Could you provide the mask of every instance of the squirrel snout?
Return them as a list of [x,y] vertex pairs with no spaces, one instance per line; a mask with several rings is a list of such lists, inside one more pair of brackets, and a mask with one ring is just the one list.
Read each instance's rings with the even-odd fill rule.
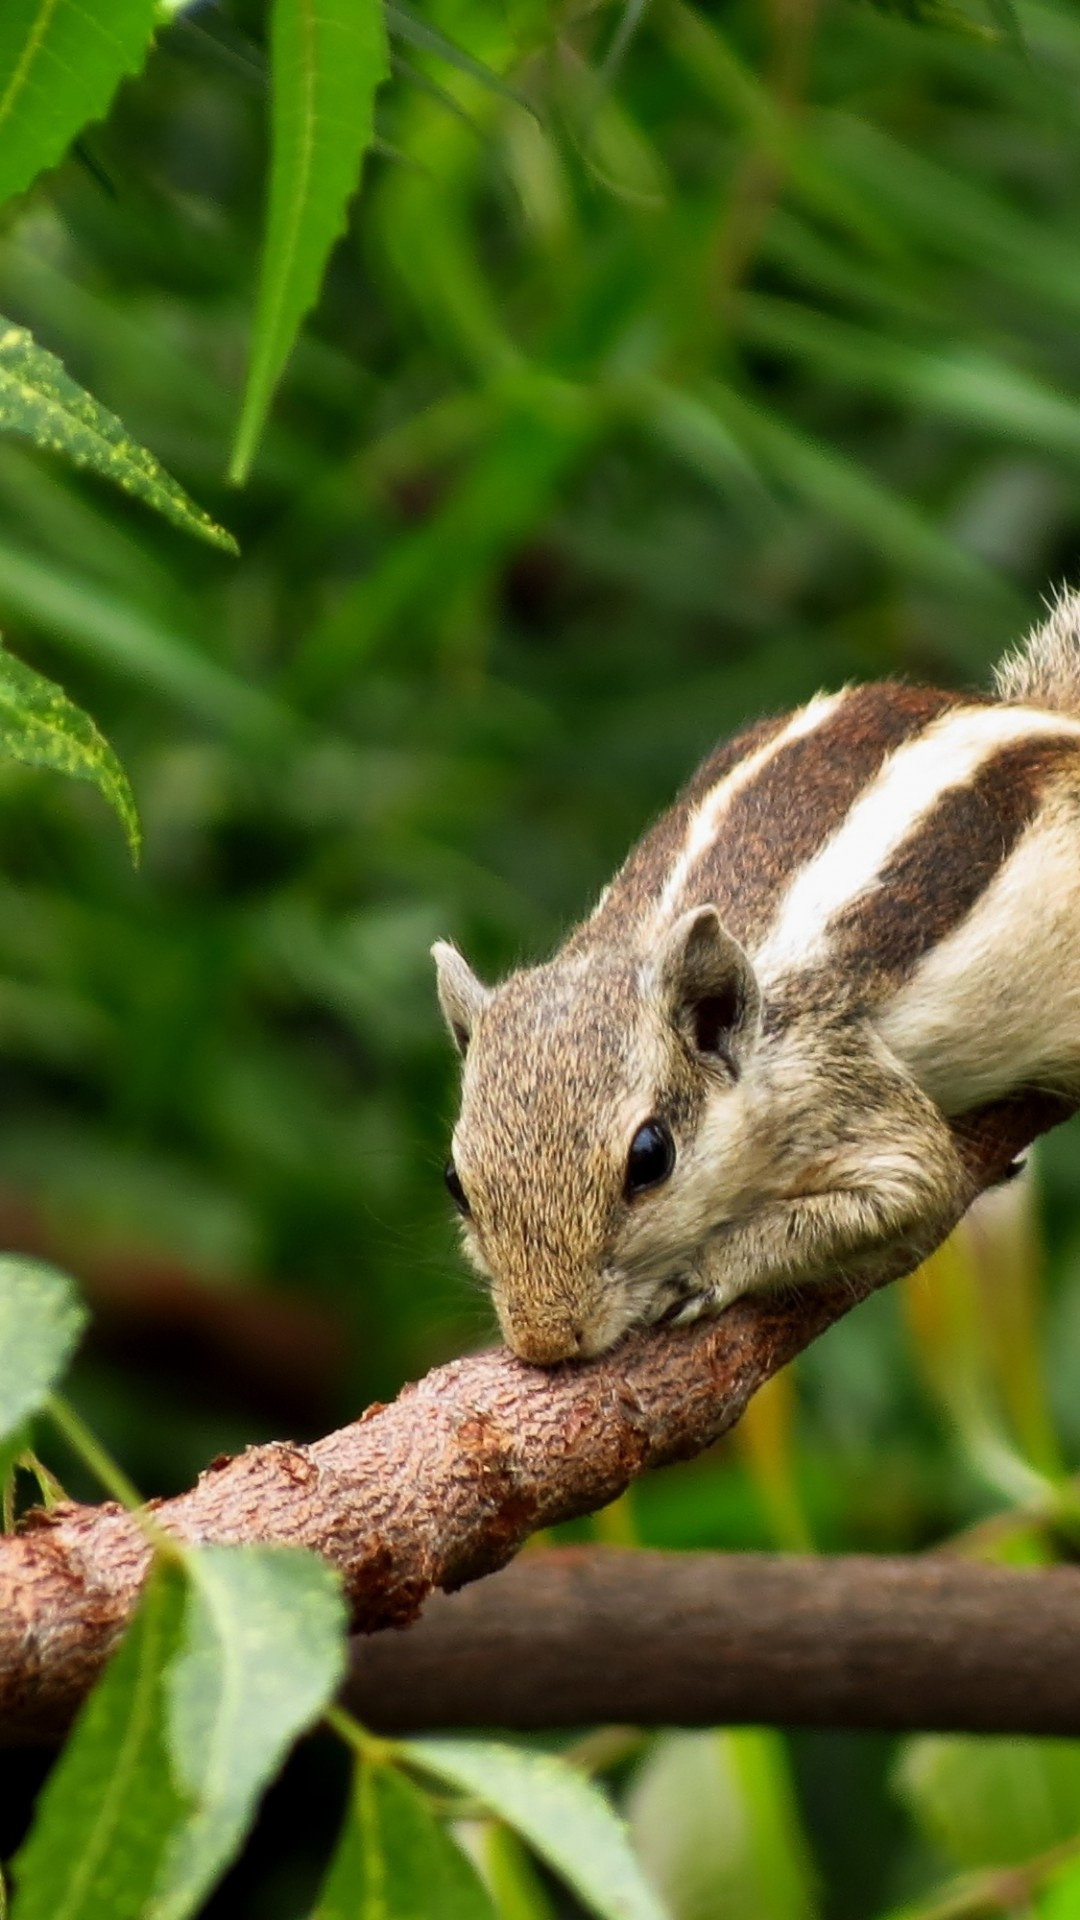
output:
[[625,1313],[610,1299],[592,1312],[585,1310],[534,1314],[515,1311],[502,1301],[497,1303],[500,1322],[508,1344],[519,1357],[533,1364],[553,1365],[563,1361],[589,1358],[604,1352],[618,1340],[628,1324]]
[[517,1323],[504,1327],[508,1343],[519,1357],[533,1364],[552,1365],[565,1360],[583,1357],[588,1348],[585,1328],[573,1323],[557,1326],[547,1324],[527,1328]]

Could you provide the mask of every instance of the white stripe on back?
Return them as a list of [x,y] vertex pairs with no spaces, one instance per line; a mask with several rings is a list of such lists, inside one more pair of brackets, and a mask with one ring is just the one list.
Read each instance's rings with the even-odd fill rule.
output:
[[683,846],[673,863],[655,912],[655,925],[661,929],[671,916],[694,866],[713,844],[723,815],[736,795],[754,780],[773,758],[789,744],[814,731],[830,717],[847,696],[845,689],[837,694],[816,696],[803,708],[798,710],[781,730],[760,748],[738,763],[705,794],[690,817]]
[[1016,708],[976,707],[949,711],[892,753],[817,855],[794,878],[779,903],[771,931],[755,954],[755,965],[764,981],[825,958],[829,924],[840,910],[873,885],[890,858],[931,813],[944,793],[970,780],[989,757],[1011,742],[1039,735],[1080,734],[1080,723],[1062,714]]

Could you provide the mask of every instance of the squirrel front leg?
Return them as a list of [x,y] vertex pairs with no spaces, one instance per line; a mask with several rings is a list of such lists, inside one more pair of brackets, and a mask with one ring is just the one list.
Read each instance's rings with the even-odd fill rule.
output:
[[943,1115],[886,1051],[876,1034],[867,1031],[863,1043],[849,1033],[839,1058],[817,1057],[815,1074],[801,1073],[802,1085],[816,1096],[803,1102],[803,1125],[789,1122],[769,1153],[777,1175],[770,1195],[715,1230],[702,1245],[693,1278],[694,1292],[676,1317],[680,1320],[720,1311],[742,1294],[857,1271],[878,1251],[907,1243],[913,1268],[947,1235],[971,1198],[970,1183]]

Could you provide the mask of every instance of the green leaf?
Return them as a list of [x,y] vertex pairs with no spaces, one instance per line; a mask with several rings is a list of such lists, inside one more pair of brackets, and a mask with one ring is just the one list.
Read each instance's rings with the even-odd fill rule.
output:
[[1080,1832],[1080,1742],[1047,1739],[926,1736],[908,1742],[896,1775],[896,1789],[923,1832],[958,1866],[966,1869],[1014,1865],[1068,1841]]
[[15,1864],[17,1888],[11,1920],[142,1920],[167,1847],[187,1809],[171,1775],[164,1737],[163,1675],[179,1640],[186,1588],[177,1568],[160,1566],[153,1572],[129,1631],[88,1700],[38,1802],[33,1828]]
[[521,1834],[549,1865],[564,1877],[582,1902],[603,1920],[665,1920],[665,1912],[646,1881],[630,1847],[626,1829],[599,1788],[566,1763],[554,1757],[492,1742],[434,1738],[402,1742],[400,1750],[419,1768],[474,1796]]
[[41,170],[58,163],[81,128],[105,114],[121,78],[140,69],[156,24],[156,0],[109,0],[106,7],[87,5],[84,0],[5,0],[0,12],[0,203],[25,189]]
[[347,205],[357,187],[362,160],[372,140],[375,93],[390,71],[382,0],[275,0],[271,33],[273,150],[269,210],[251,358],[229,476],[238,484],[246,478],[275,387],[288,358],[303,317],[316,300],[331,247],[344,228]]
[[168,1743],[178,1784],[195,1804],[190,1818],[176,1835],[145,1920],[180,1920],[194,1912],[241,1844],[259,1796],[291,1744],[327,1704],[344,1673],[345,1610],[335,1574],[316,1556],[290,1548],[205,1546],[186,1556],[192,1589],[182,1643],[168,1677]]
[[495,1920],[491,1900],[470,1862],[434,1818],[422,1793],[395,1768],[362,1760],[358,1765],[344,1829],[312,1920],[436,1920]]
[[139,859],[140,827],[132,789],[115,753],[89,716],[73,703],[56,684],[34,671],[0,646],[0,749],[27,765],[48,767],[95,783],[122,822],[133,860]]
[[497,1910],[498,1920],[555,1920],[555,1911],[548,1893],[541,1883],[534,1861],[517,1834],[498,1820],[490,1819],[482,1823],[478,1844],[478,1854]]
[[770,1729],[664,1734],[651,1746],[631,1789],[629,1816],[636,1851],[678,1920],[765,1920],[809,1920],[816,1908],[813,1870],[800,1821],[783,1737]]
[[16,1432],[31,1415],[39,1410],[64,1370],[89,1318],[68,1277],[51,1267],[27,1257],[0,1255],[0,1437]]
[[130,437],[120,420],[71,379],[58,359],[34,341],[28,330],[0,318],[0,431],[27,439],[42,450],[59,453],[76,465],[106,478],[184,530],[197,535],[233,554],[238,550],[233,536],[216,524],[164,470],[154,456]]

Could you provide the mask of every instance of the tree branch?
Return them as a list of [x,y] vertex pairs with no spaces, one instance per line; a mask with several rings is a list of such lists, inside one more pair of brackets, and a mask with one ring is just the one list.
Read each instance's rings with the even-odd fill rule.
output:
[[[875,1287],[911,1269],[931,1248],[913,1242],[892,1248],[844,1279],[738,1302],[716,1321],[634,1335],[600,1360],[545,1371],[522,1364],[502,1349],[478,1354],[436,1370],[385,1407],[370,1407],[358,1422],[307,1447],[275,1442],[214,1465],[181,1497],[153,1504],[159,1524],[185,1541],[276,1542],[316,1549],[341,1571],[355,1626],[368,1631],[413,1620],[434,1588],[453,1590],[506,1564],[532,1531],[606,1505],[645,1469],[698,1453],[736,1422],[754,1390]],[[121,1631],[145,1575],[149,1549],[128,1514],[110,1504],[29,1515],[20,1534],[0,1541],[0,1739],[49,1738],[65,1725]],[[1013,1159],[1036,1134],[1065,1116],[1062,1104],[1034,1097],[991,1109],[956,1135],[970,1172],[969,1199],[1006,1174]]]
[[534,1552],[493,1577],[454,1596],[433,1595],[421,1619],[406,1632],[354,1639],[347,1702],[367,1724],[387,1733],[480,1726],[522,1730],[618,1722],[641,1726],[757,1724],[1069,1735],[1080,1734],[1080,1665],[1074,1657],[1080,1625],[1080,1568],[1033,1570],[991,1566],[948,1555],[907,1558],[661,1553],[600,1547]]

